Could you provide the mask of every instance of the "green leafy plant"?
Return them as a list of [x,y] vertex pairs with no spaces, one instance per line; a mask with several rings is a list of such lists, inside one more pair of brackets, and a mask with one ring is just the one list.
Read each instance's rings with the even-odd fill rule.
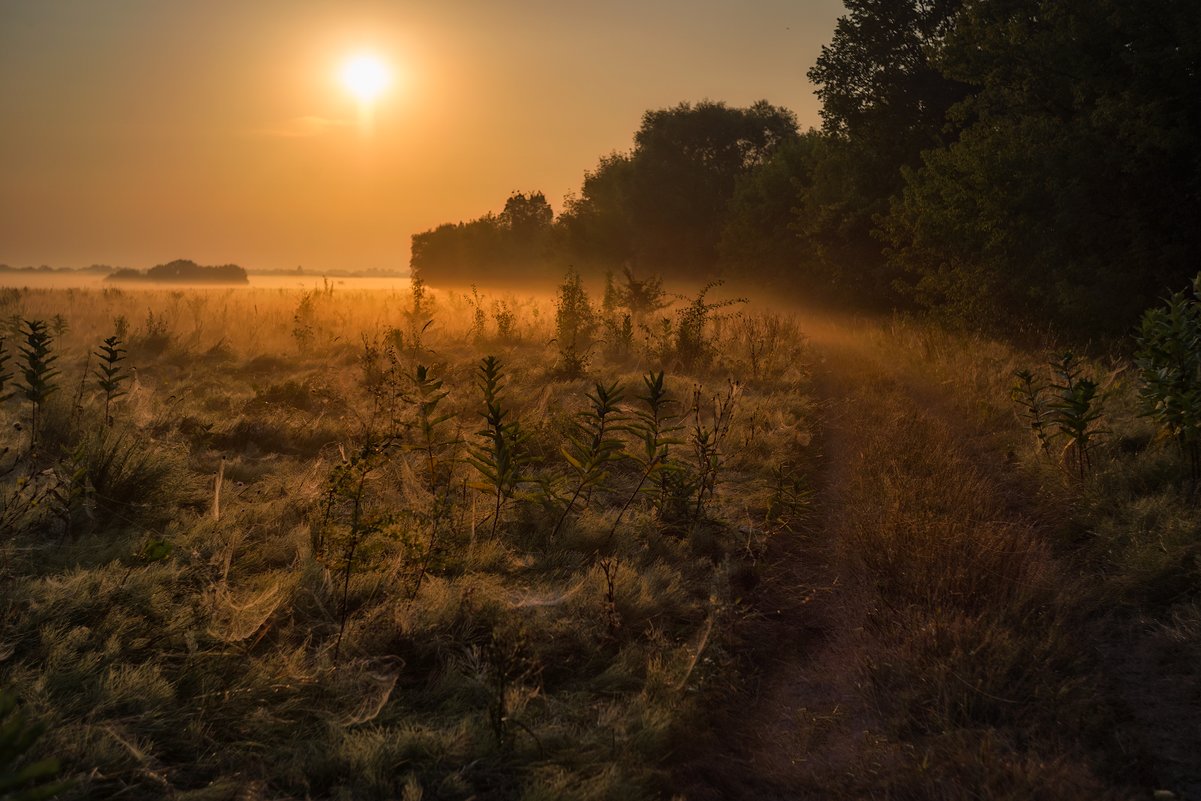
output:
[[1029,369],[1022,369],[1014,372],[1015,382],[1010,391],[1011,399],[1017,408],[1019,417],[1031,431],[1038,445],[1043,452],[1050,455],[1052,434],[1048,410],[1043,396],[1047,387],[1046,381]]
[[1078,476],[1082,479],[1091,468],[1091,449],[1098,437],[1104,433],[1099,424],[1102,416],[1102,400],[1097,382],[1082,375],[1079,360],[1072,353],[1066,353],[1050,363],[1055,380],[1050,386],[1052,397],[1048,407],[1051,413],[1051,422],[1065,442],[1061,456],[1066,463],[1069,459],[1075,463]]
[[626,308],[622,292],[617,288],[611,270],[605,275],[605,285],[600,316],[600,321],[604,331],[605,351],[610,358],[623,359],[629,356],[633,345],[634,333],[633,315]]
[[629,357],[633,346],[634,336],[634,329],[631,314],[625,313],[623,314],[603,317],[602,322],[605,333],[606,353],[610,358],[619,359],[625,359]]
[[303,292],[292,317],[293,323],[291,334],[297,345],[298,352],[303,355],[311,352],[317,336],[318,328],[316,305],[317,290]]
[[795,462],[787,459],[772,467],[771,476],[772,491],[765,514],[766,524],[785,530],[792,530],[793,523],[807,511],[815,493],[808,485],[805,474]]
[[695,457],[695,473],[692,480],[693,502],[691,521],[693,527],[703,518],[706,506],[715,493],[725,461],[724,443],[729,433],[736,407],[742,391],[742,385],[730,380],[725,394],[714,397],[710,403],[705,402],[699,386],[694,390],[692,408],[693,420],[690,441]]
[[636,321],[668,307],[670,303],[662,284],[662,277],[657,275],[641,278],[637,278],[629,266],[623,268],[624,286],[614,287],[612,302],[624,307]]
[[95,354],[99,359],[99,363],[94,372],[98,387],[105,395],[104,417],[106,424],[112,426],[111,405],[114,400],[126,394],[122,387],[129,377],[125,372],[122,363],[125,359],[126,349],[118,336],[109,336],[101,345]]
[[485,339],[487,318],[484,309],[484,299],[479,292],[477,286],[472,284],[470,295],[464,295],[464,298],[471,307],[472,321],[470,332],[471,341],[478,344]]
[[491,536],[495,536],[504,506],[514,495],[519,485],[526,480],[525,471],[531,460],[526,447],[528,438],[519,421],[510,418],[510,410],[505,407],[502,396],[505,380],[502,363],[493,356],[486,356],[477,369],[477,383],[483,397],[485,427],[476,433],[479,443],[472,449],[468,460],[486,480],[484,486],[494,494],[494,505],[491,524]]
[[453,414],[438,411],[438,407],[450,393],[443,389],[443,379],[435,377],[427,366],[417,365],[412,377],[415,393],[418,441],[414,447],[419,450],[425,463],[424,477],[431,505],[428,515],[428,537],[419,559],[416,575],[413,584],[412,596],[416,597],[439,546],[440,536],[453,510],[453,479],[461,437],[449,430]]
[[74,535],[78,529],[79,519],[89,514],[88,502],[92,492],[87,473],[86,448],[85,443],[79,443],[70,454],[60,459],[53,469],[55,483],[48,489],[47,496],[49,509],[60,523],[65,534],[69,537]]
[[56,381],[60,372],[53,366],[58,357],[52,353],[53,338],[45,322],[40,320],[23,320],[24,343],[20,349],[23,363],[22,370],[24,381],[22,388],[24,397],[30,403],[30,441],[31,449],[36,447],[44,404],[47,400],[58,388]]
[[557,370],[561,376],[572,378],[580,376],[585,372],[590,355],[596,323],[596,316],[578,273],[570,270],[561,283],[556,304],[555,342],[558,347],[559,355]]
[[1194,485],[1201,481],[1201,273],[1194,281],[1192,298],[1184,291],[1173,294],[1162,307],[1148,310],[1143,316],[1137,337],[1138,347],[1135,362],[1139,370],[1140,394],[1145,414],[1157,423],[1162,434],[1174,440],[1187,460],[1191,479]]
[[376,477],[386,452],[386,444],[367,440],[358,451],[334,466],[327,481],[324,516],[314,533],[314,556],[338,577],[340,585],[339,626],[332,661],[337,666],[349,616],[349,589],[362,547],[369,538],[385,530],[390,521],[389,516],[371,511],[367,501],[368,483]]
[[708,327],[713,321],[718,310],[747,302],[745,298],[735,298],[712,302],[707,301],[708,293],[724,283],[721,279],[707,283],[688,304],[677,312],[677,320],[675,328],[675,357],[684,369],[706,368],[711,361],[714,354],[714,346],[708,334]]
[[493,301],[492,308],[492,315],[497,331],[497,340],[503,343],[511,343],[517,341],[517,318],[516,313],[505,300]]
[[639,475],[634,487],[619,510],[610,530],[609,537],[613,536],[626,512],[637,497],[648,487],[655,486],[660,478],[666,478],[667,474],[679,467],[670,461],[670,447],[681,442],[673,436],[679,429],[676,415],[672,414],[671,408],[676,405],[665,386],[664,372],[649,372],[642,377],[645,393],[638,396],[642,405],[635,409],[626,430],[632,433],[641,447],[633,449],[630,456],[639,464]]
[[70,330],[70,324],[66,317],[60,313],[56,313],[51,319],[51,327],[55,337],[60,338],[67,334]]
[[153,356],[161,355],[169,348],[174,337],[170,324],[168,315],[164,312],[156,314],[153,310],[148,310],[144,329],[136,342],[139,352]]
[[575,486],[549,537],[554,540],[582,495],[586,492],[585,509],[592,491],[604,484],[610,466],[623,457],[623,443],[616,435],[623,430],[619,406],[623,400],[623,392],[616,382],[607,387],[599,383],[595,385],[594,393],[587,395],[591,407],[577,416],[578,421],[561,452],[574,473]]
[[514,703],[517,692],[522,685],[537,678],[538,669],[529,654],[528,635],[520,625],[499,623],[494,625],[486,642],[474,648],[470,656],[477,678],[486,690],[488,719],[497,747],[506,752],[512,747],[514,728],[524,730],[541,747],[541,743],[531,729],[516,717]]
[[1011,398],[1017,407],[1019,416],[1031,430],[1040,449],[1048,456],[1054,455],[1053,445],[1062,441],[1057,457],[1061,466],[1073,465],[1075,473],[1081,478],[1087,476],[1092,464],[1091,452],[1098,439],[1106,433],[1101,424],[1103,413],[1103,399],[1098,382],[1083,375],[1079,360],[1074,354],[1064,353],[1048,361],[1050,381],[1027,369],[1014,372],[1015,382],[1010,391]]
[[410,343],[415,354],[423,349],[422,340],[424,334],[433,323],[433,304],[423,277],[416,272],[410,276],[410,292],[411,306],[404,314],[408,318]]

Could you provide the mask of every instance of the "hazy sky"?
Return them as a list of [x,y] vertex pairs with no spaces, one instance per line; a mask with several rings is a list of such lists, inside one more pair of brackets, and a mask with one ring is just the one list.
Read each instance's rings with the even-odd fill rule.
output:
[[[629,148],[643,111],[708,98],[742,106],[761,98],[795,110],[803,126],[818,125],[817,104],[805,75],[841,12],[841,0],[617,0],[583,3],[536,0],[425,0],[406,2],[318,2],[302,0],[0,0],[0,263],[78,266],[99,263],[144,267],[179,257],[258,268],[405,268],[411,233],[499,209],[513,190],[543,190],[557,210],[603,153]],[[368,127],[357,100],[339,83],[338,68],[353,52],[373,51],[393,66],[394,82],[373,107]]]

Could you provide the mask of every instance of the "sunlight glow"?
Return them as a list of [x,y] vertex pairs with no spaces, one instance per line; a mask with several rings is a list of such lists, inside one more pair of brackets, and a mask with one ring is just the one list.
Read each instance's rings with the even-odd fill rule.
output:
[[370,103],[388,87],[391,82],[391,73],[387,65],[374,55],[367,53],[360,53],[349,59],[342,67],[341,78],[345,87],[363,103]]

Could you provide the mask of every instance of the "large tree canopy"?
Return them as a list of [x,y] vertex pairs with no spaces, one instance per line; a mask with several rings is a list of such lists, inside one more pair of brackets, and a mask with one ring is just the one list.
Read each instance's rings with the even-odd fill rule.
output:
[[812,266],[837,284],[831,288],[844,295],[854,292],[870,304],[896,301],[892,285],[901,273],[886,261],[882,244],[873,232],[902,187],[901,169],[919,165],[921,152],[955,138],[956,126],[948,125],[947,112],[970,93],[972,86],[939,68],[939,49],[952,27],[964,0],[846,0],[847,13],[838,21],[834,36],[808,74],[822,102],[823,129],[827,136],[824,154],[806,177],[807,188],[797,199],[798,218],[796,229],[816,259]]
[[920,167],[905,172],[905,186],[883,228],[894,249],[894,260],[918,277],[919,296],[928,304],[1001,325],[1019,316],[1086,329],[1124,329],[1168,287],[1182,285],[1195,271],[1201,251],[1201,8],[1194,0],[1165,0],[1137,5],[1119,0],[977,0],[966,4],[939,52],[945,74],[979,87],[951,113],[967,123],[958,140],[925,152]]
[[517,192],[510,195],[500,215],[488,214],[471,221],[444,225],[412,236],[410,267],[426,280],[446,284],[464,285],[483,280],[520,280],[549,272],[553,211],[542,192],[523,193]]
[[567,247],[580,262],[627,260],[643,270],[696,276],[712,272],[717,262],[718,242],[728,206],[739,178],[765,162],[781,145],[797,138],[796,118],[791,112],[761,101],[748,108],[734,108],[716,102],[684,103],[672,108],[647,112],[636,135],[634,149],[628,154],[606,157],[595,171],[587,175],[580,196],[570,201],[562,220]]
[[536,265],[633,268],[640,273],[701,277],[723,270],[828,299],[887,306],[918,303],[972,324],[1011,328],[1015,323],[1120,333],[1166,289],[1183,285],[1201,259],[1201,2],[1187,0],[846,0],[846,12],[810,73],[822,103],[823,129],[800,135],[791,112],[762,101],[744,109],[709,101],[646,112],[629,151],[603,157],[554,223],[542,197],[515,195],[500,214],[414,236],[414,265],[466,279],[501,263],[511,275],[529,274]]

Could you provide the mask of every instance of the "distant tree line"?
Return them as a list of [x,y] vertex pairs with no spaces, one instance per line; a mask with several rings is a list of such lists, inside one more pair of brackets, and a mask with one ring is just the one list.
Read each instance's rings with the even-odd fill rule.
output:
[[245,284],[249,282],[246,270],[238,265],[231,264],[212,266],[200,265],[190,260],[178,259],[167,263],[154,266],[143,272],[135,269],[125,268],[115,271],[106,277],[105,281],[136,281],[174,283],[198,283]]
[[[1186,0],[845,0],[846,11],[809,75],[822,103],[823,128],[801,133],[791,112],[761,101],[746,109],[709,101],[645,113],[631,151],[604,156],[555,220],[541,193],[513,195],[502,214],[415,235],[412,264],[428,281],[473,280],[498,265],[516,275],[573,265],[588,272],[632,267],[637,272],[705,279],[718,274],[753,280],[822,300],[882,307],[924,307],[980,327],[1050,326],[1100,332],[1125,330],[1168,289],[1183,287],[1201,262],[1201,3]],[[538,213],[527,227],[514,227],[509,205],[523,207],[537,200]]]

